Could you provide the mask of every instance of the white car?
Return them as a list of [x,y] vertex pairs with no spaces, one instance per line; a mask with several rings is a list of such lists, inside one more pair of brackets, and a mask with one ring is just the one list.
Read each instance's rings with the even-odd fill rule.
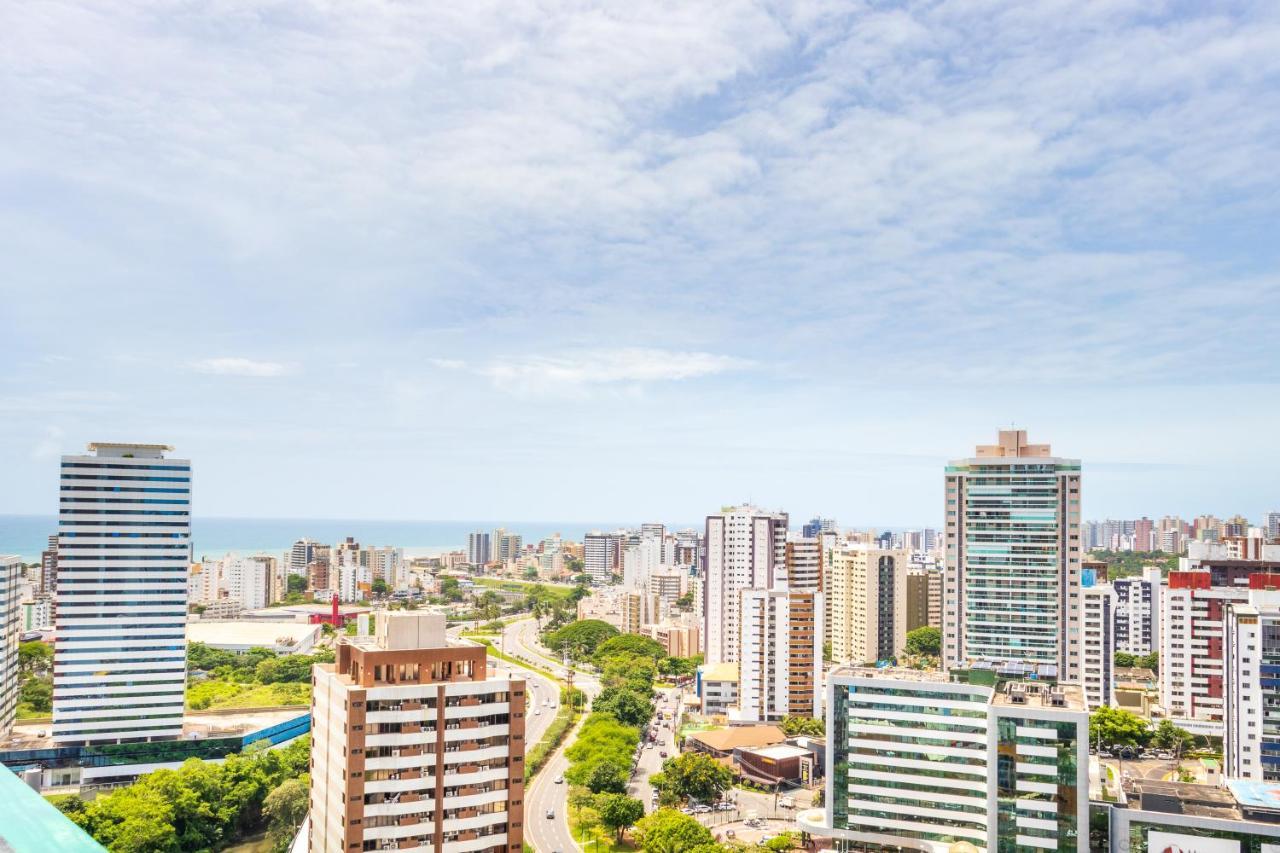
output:
[[534,713],[536,715],[540,715],[541,713],[541,709],[537,708],[535,708]]

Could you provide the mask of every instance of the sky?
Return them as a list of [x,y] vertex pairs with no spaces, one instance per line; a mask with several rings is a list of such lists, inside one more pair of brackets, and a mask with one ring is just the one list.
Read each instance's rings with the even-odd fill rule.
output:
[[1270,2],[747,2],[274,2],[51,2],[0,6],[0,513],[55,513],[58,457],[95,440],[163,441],[194,461],[196,513],[221,516],[422,519],[693,519],[740,500],[864,525],[934,525],[942,520],[942,465],[1013,424],[1085,465],[1085,517],[1261,513],[1280,508],[1280,235],[1280,5]]

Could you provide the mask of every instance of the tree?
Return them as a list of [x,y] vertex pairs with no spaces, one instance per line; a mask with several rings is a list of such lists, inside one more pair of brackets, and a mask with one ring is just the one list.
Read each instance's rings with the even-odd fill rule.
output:
[[1090,718],[1090,741],[1095,744],[1110,745],[1137,746],[1144,744],[1150,736],[1147,722],[1142,718],[1130,712],[1120,709],[1103,706],[1093,712]]
[[675,599],[675,604],[676,608],[684,611],[688,611],[692,610],[694,602],[694,597],[693,592],[689,592]]
[[616,627],[601,620],[590,619],[575,621],[549,634],[545,639],[547,646],[556,651],[568,651],[570,655],[576,659],[586,659],[591,657],[602,643],[620,633]]
[[1151,736],[1151,745],[1158,749],[1175,751],[1180,755],[1184,751],[1194,747],[1195,737],[1188,731],[1175,725],[1172,721],[1166,718],[1160,721]]
[[604,689],[592,703],[592,710],[611,713],[623,724],[639,728],[645,726],[653,715],[653,706],[647,697],[624,687],[612,687]]
[[628,774],[626,768],[611,761],[603,761],[592,768],[585,785],[593,794],[602,794],[606,793],[619,794],[625,793],[628,779]]
[[593,655],[594,662],[599,666],[603,666],[606,659],[617,655],[624,655],[650,657],[655,662],[666,657],[666,650],[661,644],[651,638],[636,634],[622,634],[605,640],[598,645]]
[[268,794],[263,804],[263,815],[268,821],[268,838],[274,850],[281,851],[286,849],[308,811],[309,805],[308,785],[304,779],[296,778],[286,781]]
[[42,675],[48,671],[51,665],[54,651],[50,645],[37,640],[20,643],[18,648],[19,672],[21,676]]
[[662,808],[638,821],[636,825],[636,839],[645,853],[689,853],[703,847],[714,850],[714,839],[709,830],[695,819],[672,809]]
[[308,585],[308,581],[306,576],[301,574],[290,574],[287,578],[286,585],[286,593],[301,594],[307,591]]
[[524,571],[524,577],[531,580],[538,578],[538,568],[534,566],[527,566]]
[[790,737],[801,735],[817,737],[825,735],[825,725],[821,719],[799,716],[787,716],[782,722],[781,727],[784,733]]
[[[722,793],[732,787],[733,775],[729,769],[705,754],[697,753],[685,753],[665,761],[661,773],[661,788],[670,791],[682,799],[692,799],[704,802],[711,802],[719,799]],[[656,784],[651,776],[651,784]]]
[[1136,664],[1137,656],[1131,653],[1117,650],[1114,654],[1114,666],[1118,668],[1133,668]]
[[1149,669],[1158,675],[1159,673],[1159,651],[1154,651],[1146,655],[1138,657],[1135,661],[1135,665],[1139,667]]
[[371,591],[374,595],[381,596],[388,595],[389,589],[387,582],[381,578],[377,578],[372,581],[371,586]]
[[443,598],[451,602],[457,602],[463,600],[463,594],[461,590],[460,583],[457,578],[449,577],[445,577],[440,582],[440,593]]
[[620,841],[624,831],[644,817],[644,803],[640,800],[621,793],[599,794],[595,799],[595,807],[599,814],[601,823],[615,834],[615,838]]
[[29,677],[21,683],[17,701],[33,714],[52,712],[52,679],[48,677]]
[[907,632],[905,649],[908,654],[930,656],[936,657],[940,655],[942,638],[940,629],[932,626],[922,626],[911,631]]

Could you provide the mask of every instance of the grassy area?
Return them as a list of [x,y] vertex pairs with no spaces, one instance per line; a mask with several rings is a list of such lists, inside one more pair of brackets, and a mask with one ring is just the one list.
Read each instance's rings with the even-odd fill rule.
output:
[[534,671],[554,681],[558,684],[563,684],[557,676],[548,670],[505,653],[496,648],[493,644],[492,640],[482,635],[471,637],[478,642],[486,646],[490,656]]
[[532,780],[559,746],[581,716],[581,712],[573,707],[571,702],[565,701],[564,690],[562,692],[561,702],[554,719],[539,742],[532,749],[527,751],[525,762],[526,784]]
[[186,704],[188,709],[196,710],[267,707],[285,705],[306,705],[310,703],[310,683],[277,683],[271,684],[239,683],[215,680],[207,680],[194,683],[186,690]]
[[572,837],[579,842],[584,853],[629,853],[641,849],[629,840],[625,839],[619,843],[608,831],[597,828],[592,833],[592,827],[588,825],[587,840],[583,840],[583,831],[579,821],[580,810],[576,808],[565,806],[569,820],[569,826]]
[[543,583],[480,577],[474,579],[474,583],[478,586],[500,589],[510,592],[528,593],[533,591],[535,587],[540,588],[542,595],[547,598],[553,598],[567,601],[573,593],[573,587],[554,586]]

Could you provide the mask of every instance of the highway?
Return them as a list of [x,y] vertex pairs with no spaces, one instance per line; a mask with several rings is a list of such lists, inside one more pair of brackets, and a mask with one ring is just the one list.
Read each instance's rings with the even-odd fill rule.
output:
[[[569,833],[567,807],[567,783],[555,783],[569,767],[563,748],[574,741],[576,729],[566,737],[561,747],[548,761],[525,791],[524,820],[524,838],[539,853],[566,853],[580,849]],[[506,654],[527,660],[561,678],[565,678],[566,670],[539,642],[536,622],[530,618],[509,624],[505,629],[501,647]],[[539,722],[539,737],[526,736],[526,747],[531,750],[553,717],[544,703],[541,716],[527,716],[526,720]],[[599,693],[599,684],[594,678],[575,672],[574,682],[590,699]],[[520,670],[540,682],[545,690],[546,678],[524,670]],[[534,722],[527,722],[527,727],[532,728]],[[550,809],[552,818],[546,816]]]

